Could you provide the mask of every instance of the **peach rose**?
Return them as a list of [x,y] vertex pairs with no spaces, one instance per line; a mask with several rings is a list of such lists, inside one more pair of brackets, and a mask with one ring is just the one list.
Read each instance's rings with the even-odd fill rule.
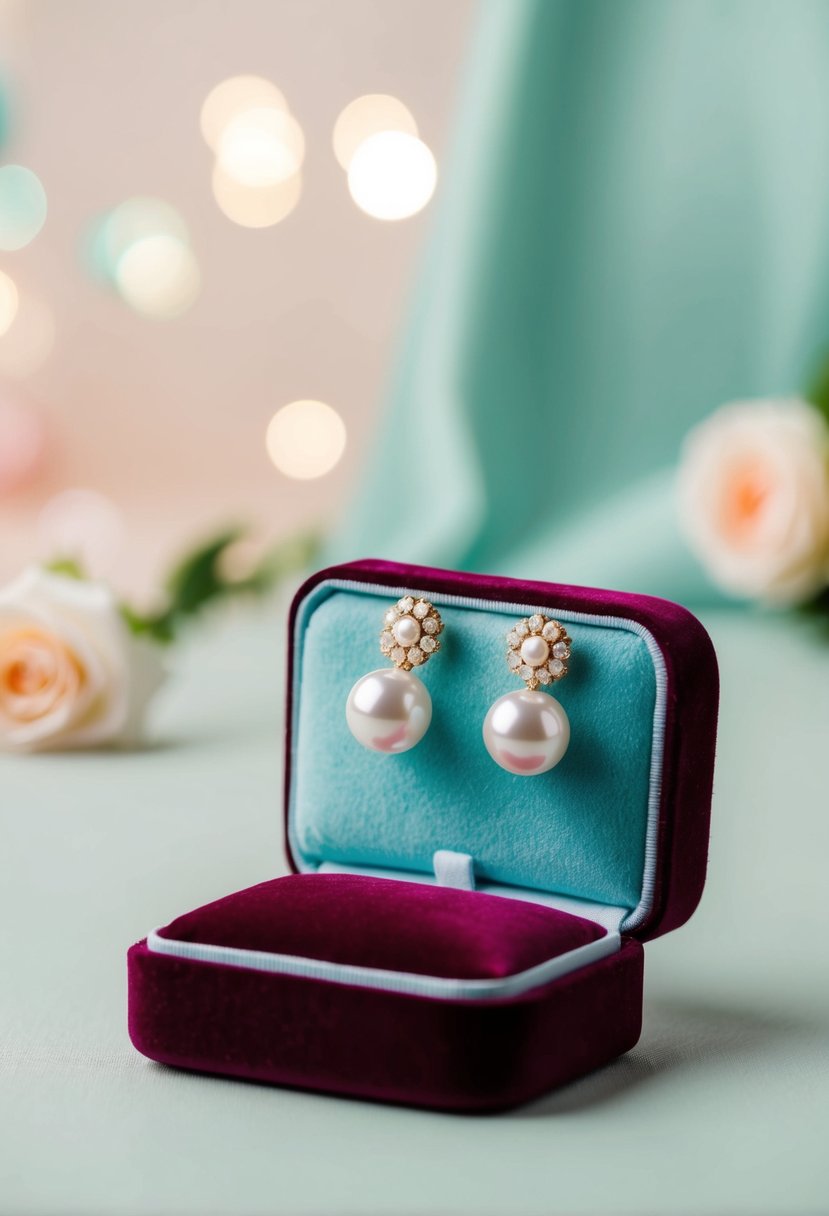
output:
[[724,406],[690,432],[683,447],[679,475],[680,519],[689,543],[715,583],[728,593],[784,607],[804,602],[829,582],[829,429],[819,411],[800,398],[738,401]]
[[55,750],[136,741],[148,701],[162,681],[162,667],[158,647],[133,637],[122,617],[111,590],[102,584],[81,581],[33,567],[0,592],[0,747],[9,750]]

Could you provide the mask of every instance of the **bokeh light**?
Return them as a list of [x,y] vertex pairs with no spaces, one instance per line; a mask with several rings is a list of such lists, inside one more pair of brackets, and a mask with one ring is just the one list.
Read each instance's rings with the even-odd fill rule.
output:
[[13,251],[24,247],[37,235],[46,220],[47,210],[47,200],[45,191],[37,175],[27,168],[17,165],[6,165],[0,168],[0,250]]
[[91,252],[95,270],[105,279],[110,281],[114,279],[119,261],[131,245],[146,238],[164,234],[174,238],[184,244],[189,244],[189,233],[185,222],[175,207],[163,200],[152,196],[136,196],[126,200],[111,210],[99,220],[92,233]]
[[139,313],[162,319],[179,316],[195,302],[200,289],[200,274],[198,264],[189,246],[177,237],[163,232],[137,240],[126,249],[119,259],[115,271],[115,283],[124,300]]
[[372,136],[361,143],[352,157],[348,173],[348,185],[352,198],[359,208],[374,218],[390,221],[402,220],[420,211],[429,201],[434,191],[437,179],[437,167],[430,149],[419,138],[400,132],[385,131]]
[[357,98],[344,108],[336,120],[333,132],[333,144],[335,155],[342,168],[347,172],[354,154],[361,143],[372,136],[385,131],[397,131],[417,137],[419,133],[414,117],[402,101],[388,94],[367,94]]
[[241,184],[224,171],[217,162],[213,170],[212,186],[214,197],[219,208],[228,219],[241,226],[251,228],[262,228],[274,225],[286,218],[295,208],[300,199],[302,190],[302,174],[298,173],[275,185],[262,187],[251,187]]
[[13,323],[17,315],[19,304],[19,297],[16,285],[8,275],[0,270],[0,338],[6,333]]
[[316,400],[298,400],[284,406],[272,418],[266,432],[266,446],[270,458],[278,470],[290,478],[303,480],[321,477],[331,471],[342,457],[346,444],[346,427],[340,415],[329,404]]
[[200,116],[201,131],[206,142],[213,151],[217,151],[223,133],[228,124],[245,111],[261,108],[288,111],[287,103],[283,94],[271,81],[255,75],[240,75],[226,79],[212,89],[203,103]]
[[38,370],[47,360],[51,354],[55,343],[56,329],[53,313],[44,301],[21,292],[15,317],[8,329],[0,338],[0,375],[15,379],[24,379]]
[[28,402],[23,401],[6,386],[0,392],[0,496],[5,496],[21,488],[32,479],[40,467],[45,448],[45,427],[41,417]]
[[50,499],[40,511],[37,528],[37,548],[42,560],[70,559],[79,563],[84,572],[94,577],[108,576],[119,555],[125,540],[125,526],[120,510],[109,498],[94,490],[78,488],[64,491]]
[[198,262],[190,245],[187,225],[175,207],[160,198],[137,196],[124,201],[101,218],[91,234],[90,251],[95,272],[113,286],[127,304],[141,314],[160,319],[176,318],[191,307],[199,294],[201,279]]
[[223,129],[217,149],[217,162],[224,173],[242,185],[253,187],[273,186],[296,175],[302,166],[305,150],[304,135],[295,118],[284,110],[271,107],[260,107],[246,110],[234,117]]
[[305,138],[301,126],[290,112],[285,96],[271,81],[255,75],[241,75],[226,79],[212,90],[202,106],[200,121],[203,137],[216,155],[212,178],[212,190],[217,205],[226,218],[241,226],[254,229],[272,226],[286,218],[298,204],[302,191],[301,170],[305,154]]

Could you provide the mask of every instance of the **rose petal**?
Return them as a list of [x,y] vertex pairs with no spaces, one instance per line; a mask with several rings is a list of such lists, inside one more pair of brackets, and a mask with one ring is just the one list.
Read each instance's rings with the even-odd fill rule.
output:
[[[117,741],[128,728],[134,738],[150,697],[160,681],[160,661],[154,652],[151,661],[141,648],[137,651],[111,590],[100,584],[88,583],[30,568],[11,584],[0,590],[0,674],[6,682],[0,697],[0,746],[24,749],[63,749]],[[22,663],[18,678],[27,677],[32,686],[15,688],[9,664]]]

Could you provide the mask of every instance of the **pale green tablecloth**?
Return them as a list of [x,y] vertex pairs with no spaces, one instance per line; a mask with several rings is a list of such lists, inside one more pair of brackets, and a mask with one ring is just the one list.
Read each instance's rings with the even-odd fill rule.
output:
[[827,975],[829,832],[829,642],[819,643],[808,627],[722,614],[707,619],[721,655],[724,690],[710,878],[702,907],[688,927],[647,947],[645,1027],[639,1047],[612,1066],[512,1115],[484,1118],[444,1116],[199,1077],[154,1066],[133,1051],[125,1032],[125,949],[148,929],[203,901],[281,872],[279,720],[281,632],[273,620],[242,617],[202,634],[158,708],[157,725],[163,743],[140,754],[4,759],[0,764],[2,799],[2,928],[0,932],[0,1209],[4,1212],[111,1214],[402,1213],[812,1213],[828,1210],[829,986]]

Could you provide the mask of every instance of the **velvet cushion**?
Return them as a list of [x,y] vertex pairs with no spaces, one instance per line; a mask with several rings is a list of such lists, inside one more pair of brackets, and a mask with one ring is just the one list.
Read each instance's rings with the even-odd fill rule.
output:
[[604,936],[604,929],[592,922],[548,907],[486,894],[396,880],[349,875],[308,875],[285,877],[265,882],[218,900],[177,918],[160,933],[168,939],[307,957],[339,963],[459,979],[500,978],[520,972]]

